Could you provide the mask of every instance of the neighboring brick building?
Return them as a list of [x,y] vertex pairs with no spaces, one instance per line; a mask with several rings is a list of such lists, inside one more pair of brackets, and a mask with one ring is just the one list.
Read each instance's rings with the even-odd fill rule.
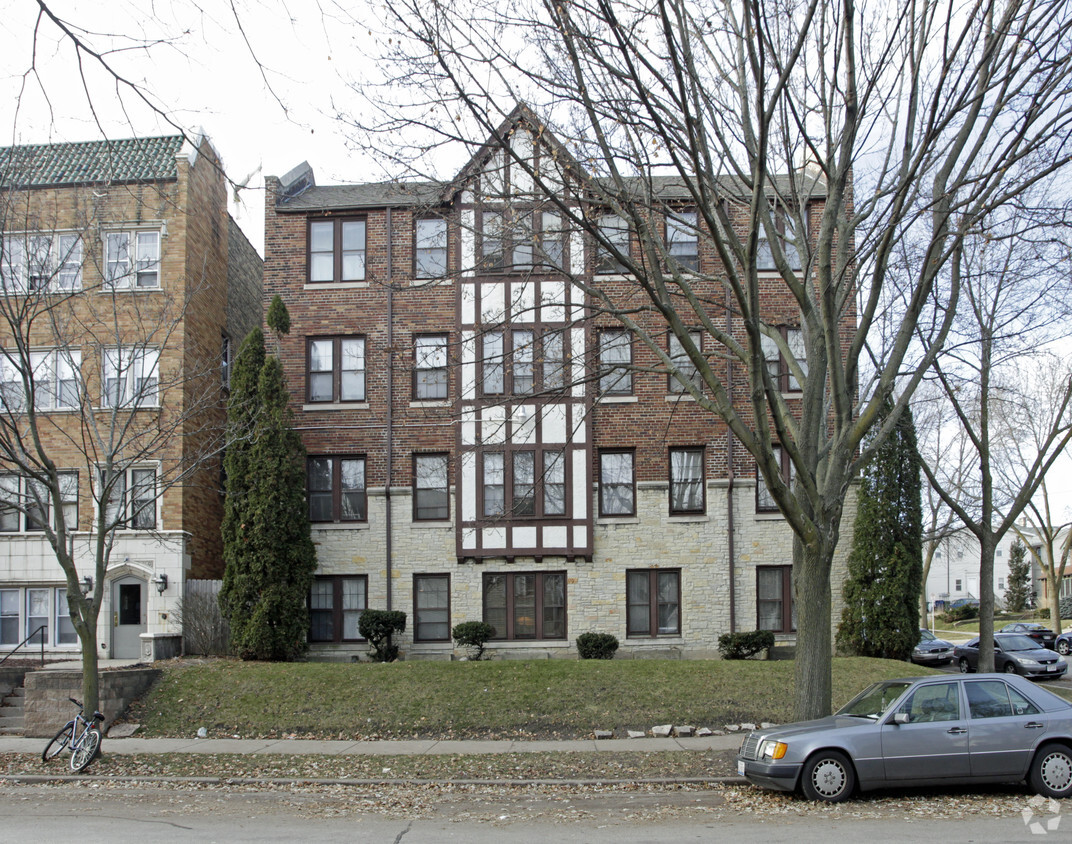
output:
[[[357,632],[357,616],[364,607],[402,609],[409,618],[402,644],[405,658],[447,658],[454,652],[449,630],[461,621],[486,620],[497,630],[490,649],[501,656],[571,656],[577,634],[592,630],[617,635],[623,655],[713,656],[720,633],[764,627],[792,636],[791,532],[755,480],[755,463],[717,418],[701,408],[651,351],[610,315],[600,315],[581,287],[594,278],[619,301],[635,293],[605,251],[564,224],[558,208],[536,202],[524,169],[487,150],[448,185],[417,183],[317,186],[308,164],[266,182],[265,299],[279,293],[290,311],[291,333],[282,340],[282,358],[308,460],[308,497],[319,568],[310,600],[312,653],[350,659],[366,652]],[[675,221],[656,221],[679,265],[712,270],[718,260],[698,236],[681,186],[663,179],[654,189],[681,212]],[[550,179],[569,180],[558,168],[567,157],[519,118],[512,135]],[[727,372],[725,360],[711,353],[709,362],[741,403],[747,398],[745,379]],[[648,311],[634,316],[677,359],[682,352]],[[772,299],[769,312],[795,342],[792,309]],[[639,246],[615,218],[606,217],[604,232],[624,245]],[[775,352],[767,366],[781,367],[786,396],[799,392]],[[812,194],[808,215],[817,220],[823,197]]]
[[[260,320],[261,260],[227,212],[227,183],[217,154],[206,138],[193,143],[176,136],[0,148],[0,273],[3,314],[0,323],[0,415],[9,440],[33,407],[47,454],[65,474],[65,514],[80,575],[94,575],[93,549],[100,516],[118,521],[105,584],[93,584],[93,593],[102,604],[98,632],[102,657],[154,657],[177,653],[181,637],[175,612],[187,578],[222,577],[220,458],[230,352]],[[34,511],[35,481],[0,456],[0,651],[11,648],[43,624],[49,651],[78,650],[66,605],[66,582]],[[105,476],[115,481],[105,508],[101,506]]]

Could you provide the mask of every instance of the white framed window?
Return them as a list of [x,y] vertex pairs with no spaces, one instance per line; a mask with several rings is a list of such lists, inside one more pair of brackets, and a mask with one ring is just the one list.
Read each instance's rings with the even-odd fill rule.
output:
[[415,276],[421,279],[446,277],[448,248],[447,233],[447,221],[442,218],[426,218],[417,220],[415,224]]
[[[155,467],[132,467],[124,470],[115,476],[106,504],[106,520],[108,525],[114,525],[119,528],[133,530],[154,530],[157,526],[157,476]],[[103,488],[104,482],[103,476],[99,480]]]
[[13,648],[33,633],[30,644],[39,644],[43,638],[44,644],[63,649],[75,647],[78,642],[68,605],[66,588],[46,586],[0,588],[0,648]]
[[159,401],[158,391],[159,383],[158,367],[159,361],[159,349],[121,347],[103,350],[102,366],[102,407],[148,407],[157,406]]
[[83,244],[80,236],[75,233],[26,233],[11,235],[3,238],[0,260],[0,277],[5,293],[24,293],[28,291],[71,291],[81,289],[82,279]]
[[161,233],[159,229],[146,230],[110,231],[105,233],[105,283],[115,289],[158,289],[160,285],[160,251]]
[[[0,475],[0,533],[39,532],[44,530],[46,523],[51,523],[51,499],[46,485],[38,481],[12,474]],[[60,471],[58,475],[64,521],[68,530],[77,529],[78,485],[78,471]]]
[[79,408],[81,361],[81,350],[57,349],[30,353],[30,359],[33,375],[35,410],[67,409],[75,409]]
[[697,211],[680,211],[672,216],[668,215],[666,222],[666,231],[667,249],[670,257],[680,268],[695,271],[699,269],[699,242],[697,222]]

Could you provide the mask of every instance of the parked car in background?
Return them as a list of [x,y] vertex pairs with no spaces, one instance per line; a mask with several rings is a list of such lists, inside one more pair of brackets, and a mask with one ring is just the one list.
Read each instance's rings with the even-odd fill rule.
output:
[[1054,648],[1059,654],[1067,656],[1072,650],[1072,632],[1066,632],[1058,635],[1054,642]]
[[954,646],[949,642],[938,638],[930,631],[926,629],[920,629],[920,641],[913,650],[910,658],[913,663],[924,665],[939,665],[948,663],[953,660],[953,652]]
[[1005,625],[999,632],[1004,633],[1017,633],[1029,636],[1042,647],[1053,648],[1056,636],[1053,631],[1041,624],[1036,622],[1016,622]]
[[[1035,641],[1023,634],[1011,633],[999,633],[994,636],[995,643],[994,666],[996,671],[1038,678],[1057,678],[1063,676],[1067,670],[1067,663],[1061,656],[1049,649],[1039,646]],[[965,644],[954,646],[954,656],[963,674],[978,671],[979,648],[979,638],[977,637]]]
[[808,799],[833,802],[846,800],[857,790],[907,786],[1027,781],[1037,793],[1058,799],[1072,795],[1072,704],[1018,676],[985,674],[974,677],[943,675],[882,681],[869,687],[829,718],[754,731],[745,738],[737,758],[738,773],[757,786],[784,791],[801,790]]

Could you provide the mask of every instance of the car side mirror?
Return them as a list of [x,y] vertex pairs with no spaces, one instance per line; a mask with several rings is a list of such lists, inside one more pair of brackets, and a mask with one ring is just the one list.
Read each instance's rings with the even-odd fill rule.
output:
[[898,712],[893,715],[892,723],[900,725],[909,723],[909,714],[905,712]]

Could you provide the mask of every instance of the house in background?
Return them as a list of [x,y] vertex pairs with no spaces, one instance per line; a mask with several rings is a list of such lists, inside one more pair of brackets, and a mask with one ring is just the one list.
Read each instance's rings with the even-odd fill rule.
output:
[[[937,604],[939,610],[958,601],[977,602],[980,594],[979,581],[980,556],[979,543],[973,534],[966,530],[960,530],[941,540],[934,554],[925,588],[929,608],[933,611]],[[1002,606],[1008,585],[1010,549],[1017,539],[1011,530],[1000,541],[995,551],[993,586],[996,605]]]
[[[173,136],[0,148],[0,222],[2,226],[0,350],[0,423],[21,430],[33,410],[50,456],[62,471],[64,518],[73,532],[72,546],[84,586],[102,604],[98,634],[102,657],[153,659],[177,654],[182,644],[175,611],[187,579],[222,576],[220,525],[222,514],[220,449],[231,351],[261,319],[261,260],[227,211],[227,182],[210,141]],[[14,647],[40,628],[48,652],[76,651],[79,645],[67,611],[66,581],[43,532],[40,485],[0,458],[0,651]],[[102,502],[99,491],[106,476],[115,481],[104,507],[107,519],[119,521],[104,583],[92,583],[94,544]]]
[[[537,201],[526,170],[497,152],[484,150],[452,182],[318,186],[308,164],[266,182],[264,300],[281,295],[292,320],[280,352],[308,457],[307,493],[319,568],[310,597],[312,653],[323,658],[354,659],[366,653],[356,622],[365,607],[404,610],[409,620],[401,645],[406,658],[451,658],[453,624],[482,619],[496,630],[490,649],[501,657],[573,657],[577,635],[590,630],[617,635],[623,656],[711,656],[722,633],[762,629],[793,637],[792,536],[748,455],[721,421],[702,409],[652,351],[611,316],[599,314],[583,287],[593,281],[623,300],[634,290],[611,253],[569,226],[558,206]],[[675,214],[657,223],[680,267],[716,274],[719,259],[697,230],[697,215],[680,184],[657,179],[654,188]],[[572,177],[562,151],[521,114],[501,129],[538,171],[567,185]],[[575,194],[565,198],[578,213],[601,213],[605,235],[623,251],[639,247],[624,221]],[[791,345],[800,341],[799,312],[774,283],[764,305]],[[747,402],[745,377],[733,374],[697,325],[693,335],[736,400]],[[778,376],[788,403],[799,401],[800,389],[772,342],[767,364]],[[651,313],[636,315],[646,329],[663,339],[668,356],[681,362],[683,350]],[[843,578],[855,507],[849,502],[834,574]],[[822,213],[824,196],[812,193],[806,211],[813,221]],[[730,330],[745,337],[739,320]]]

